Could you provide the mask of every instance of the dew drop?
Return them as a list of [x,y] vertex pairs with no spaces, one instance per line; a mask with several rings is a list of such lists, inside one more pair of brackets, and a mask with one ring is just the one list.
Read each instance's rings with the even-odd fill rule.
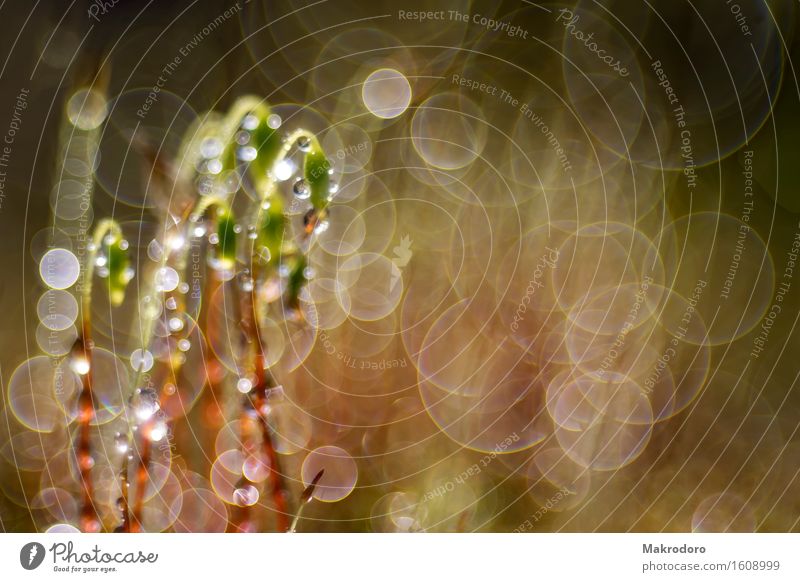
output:
[[273,169],[274,176],[277,181],[283,181],[287,180],[291,178],[295,171],[295,166],[290,160],[284,159],[276,163]]
[[222,170],[223,166],[221,161],[215,157],[207,163],[207,169],[210,174],[215,175],[219,174]]
[[269,128],[273,129],[277,129],[282,125],[282,120],[280,116],[276,114],[270,114],[267,119],[267,124]]
[[252,161],[256,159],[258,153],[255,147],[249,146],[245,146],[238,149],[237,154],[238,159],[243,161],[248,162]]
[[297,140],[296,144],[299,149],[304,152],[309,152],[311,148],[311,140],[306,136],[300,136]]
[[221,154],[223,150],[223,146],[222,141],[216,138],[205,138],[202,143],[200,150],[203,157],[207,159],[215,158]]
[[134,412],[138,420],[142,422],[149,420],[159,409],[158,399],[154,389],[146,388],[141,390],[138,396],[138,400],[134,408]]
[[82,376],[87,374],[90,370],[90,365],[88,361],[85,356],[81,355],[76,355],[71,358],[70,363],[70,368],[77,374]]
[[150,430],[149,437],[151,441],[156,442],[161,441],[165,437],[167,433],[167,429],[166,425],[163,421],[159,421],[152,426]]
[[300,178],[294,183],[293,188],[293,193],[295,197],[301,200],[304,200],[309,198],[311,194],[311,189],[303,178]]
[[318,221],[314,228],[314,234],[320,234],[328,230],[329,226],[329,222],[326,218],[322,220]]
[[154,361],[153,356],[148,350],[136,349],[130,354],[130,362],[133,369],[136,371],[148,372],[152,367]]
[[118,452],[122,454],[126,453],[129,448],[129,444],[127,436],[122,433],[118,432],[115,437],[115,446]]
[[179,277],[177,271],[170,267],[162,267],[157,272],[155,278],[155,287],[157,291],[168,292],[175,290],[179,283]]
[[253,131],[258,127],[259,121],[258,117],[252,114],[247,114],[243,119],[241,124],[242,128],[249,131]]
[[249,393],[253,386],[251,380],[247,378],[240,378],[237,383],[237,390],[242,393]]
[[93,457],[89,454],[84,453],[79,456],[79,463],[81,468],[85,470],[91,469],[95,465],[95,461]]

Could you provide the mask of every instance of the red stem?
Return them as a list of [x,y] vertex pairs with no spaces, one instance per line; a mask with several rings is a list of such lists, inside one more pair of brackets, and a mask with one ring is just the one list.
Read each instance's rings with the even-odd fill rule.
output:
[[78,413],[79,431],[77,453],[77,458],[83,492],[83,499],[80,516],[81,529],[85,532],[98,532],[99,519],[93,501],[93,484],[91,476],[91,470],[93,465],[91,456],[90,433],[91,423],[95,416],[92,393],[92,361],[90,333],[90,324],[86,313],[82,327],[82,337],[78,339],[73,350],[73,357],[83,358],[88,365],[88,371],[81,376],[82,386],[78,401]]
[[276,514],[276,529],[280,532],[286,532],[289,528],[289,524],[283,480],[279,470],[279,460],[273,444],[270,429],[264,409],[267,399],[267,392],[269,381],[265,368],[265,359],[261,343],[257,340],[256,373],[257,382],[254,389],[253,404],[261,427],[263,451],[269,462],[269,480],[272,498],[275,506]]
[[143,427],[142,447],[139,466],[137,467],[136,478],[136,492],[130,528],[130,532],[142,532],[142,513],[144,501],[144,494],[147,481],[149,464],[151,453],[151,445],[149,436],[147,433],[151,422],[149,419]]

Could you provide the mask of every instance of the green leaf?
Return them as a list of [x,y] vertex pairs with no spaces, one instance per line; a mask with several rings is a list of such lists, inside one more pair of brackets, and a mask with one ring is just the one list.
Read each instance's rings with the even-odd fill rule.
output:
[[110,299],[112,306],[118,306],[123,302],[125,295],[125,291],[130,278],[129,272],[130,262],[127,249],[127,243],[125,243],[121,236],[115,236],[114,241],[109,244],[107,249],[108,255],[108,263],[107,263],[109,274],[108,279]]
[[280,133],[276,130],[269,127],[267,120],[270,111],[267,109],[266,114],[260,118],[259,124],[256,129],[252,132],[251,143],[257,150],[258,154],[256,159],[251,162],[249,167],[251,174],[256,182],[264,178],[268,172],[272,170],[280,153],[283,146],[283,140]]
[[275,195],[269,199],[270,205],[266,210],[262,211],[261,220],[259,231],[259,242],[269,253],[269,259],[267,263],[272,265],[276,264],[280,257],[282,248],[286,223],[286,218],[284,214],[283,202],[280,196]]
[[236,258],[236,243],[235,220],[233,214],[230,210],[222,210],[217,217],[217,232],[219,240],[217,247],[217,257],[222,267],[229,270],[235,266]]

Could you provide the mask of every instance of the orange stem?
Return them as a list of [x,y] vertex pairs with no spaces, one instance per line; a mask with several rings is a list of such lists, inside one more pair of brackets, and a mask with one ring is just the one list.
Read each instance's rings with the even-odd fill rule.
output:
[[[131,522],[130,531],[135,532],[142,532],[142,513],[143,509],[145,488],[147,483],[148,471],[151,453],[151,445],[150,440],[146,432],[149,427],[145,426],[142,441],[142,448],[140,458],[140,462],[136,474],[136,492]],[[151,421],[147,420],[148,426]]]

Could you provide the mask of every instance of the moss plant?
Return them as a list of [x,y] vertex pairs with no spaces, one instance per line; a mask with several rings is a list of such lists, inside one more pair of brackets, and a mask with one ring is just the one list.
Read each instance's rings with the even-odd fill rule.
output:
[[[329,174],[331,166],[315,135],[303,129],[283,133],[280,120],[262,100],[248,95],[238,100],[223,118],[197,127],[184,140],[180,170],[175,174],[176,187],[195,189],[194,200],[182,217],[170,216],[155,247],[162,250],[153,277],[146,275],[139,292],[171,305],[176,318],[187,310],[186,292],[192,243],[202,244],[207,258],[207,278],[200,301],[206,301],[214,286],[226,281],[239,282],[233,287],[248,348],[236,387],[240,404],[242,455],[259,454],[270,470],[266,483],[275,515],[274,530],[289,531],[290,509],[269,419],[269,395],[277,386],[268,365],[261,326],[270,296],[258,291],[266,285],[278,290],[284,311],[299,318],[299,297],[306,280],[307,259],[303,253],[313,235],[326,227],[331,187]],[[154,443],[166,437],[174,420],[167,414],[161,414],[174,391],[184,360],[175,358],[162,386],[148,387],[143,384],[156,335],[152,320],[141,323],[141,361],[133,362],[133,392],[129,394],[128,431],[117,435],[126,453],[129,447],[139,453],[133,467],[133,454],[124,454],[119,479],[118,522],[109,528],[119,532],[143,531],[145,492],[150,476]],[[76,450],[84,489],[81,528],[89,532],[104,528],[94,508],[89,430],[95,416],[92,395],[91,284],[83,288],[83,331],[72,352],[73,367],[83,379],[79,401],[79,437]],[[121,306],[132,273],[125,240],[118,223],[106,219],[97,226],[85,274],[89,281],[97,269],[105,280],[112,308]],[[300,176],[291,183],[292,195],[307,205],[301,232],[293,238],[285,211],[288,205],[278,185],[290,177],[288,157],[298,152],[304,157]],[[233,494],[239,511],[235,524],[240,531],[264,530],[263,525],[254,522],[247,495],[253,485],[244,475]],[[255,419],[260,430],[251,431],[249,420]],[[256,196],[240,196],[244,188]],[[175,323],[176,338],[181,324]],[[243,207],[241,200],[253,200]],[[303,497],[300,507],[310,501]]]

